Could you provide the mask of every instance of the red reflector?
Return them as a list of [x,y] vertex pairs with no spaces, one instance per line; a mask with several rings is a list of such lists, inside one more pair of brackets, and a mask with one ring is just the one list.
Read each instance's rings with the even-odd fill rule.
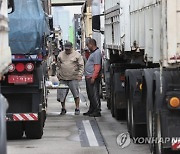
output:
[[16,75],[9,75],[8,78],[8,83],[20,84],[29,83],[33,83],[33,75],[31,74],[29,75],[24,75],[20,76]]
[[16,66],[16,70],[19,72],[23,72],[25,69],[25,67],[23,63],[18,63]]
[[17,59],[24,59],[25,57],[25,55],[14,55],[14,58]]

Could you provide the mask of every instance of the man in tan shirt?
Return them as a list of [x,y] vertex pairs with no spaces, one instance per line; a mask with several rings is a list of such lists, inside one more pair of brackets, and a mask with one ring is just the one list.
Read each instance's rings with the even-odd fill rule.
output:
[[[57,74],[58,78],[60,81],[60,83],[68,85],[73,95],[75,102],[76,107],[75,111],[75,115],[79,115],[80,114],[79,105],[80,100],[79,97],[79,82],[80,80],[81,82],[84,71],[84,62],[82,57],[81,54],[73,50],[71,42],[67,42],[65,45],[65,51],[60,52],[59,56],[58,54],[57,67]],[[66,114],[65,101],[68,91],[67,92],[64,99],[58,100],[59,101],[60,101],[62,105],[62,109],[61,114],[62,115]]]

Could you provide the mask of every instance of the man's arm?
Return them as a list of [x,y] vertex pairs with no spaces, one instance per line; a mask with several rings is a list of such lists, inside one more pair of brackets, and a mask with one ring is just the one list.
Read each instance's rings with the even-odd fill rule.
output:
[[78,60],[79,70],[78,77],[82,78],[84,71],[84,62],[82,56],[80,55]]
[[57,74],[57,78],[60,80],[59,72],[60,72],[61,65],[60,54],[59,54],[57,58],[57,65],[56,70]]
[[61,66],[61,64],[60,53],[57,58],[57,64],[58,70]]
[[99,76],[99,73],[101,69],[101,65],[99,64],[95,64],[94,67],[94,72],[92,78],[95,79]]

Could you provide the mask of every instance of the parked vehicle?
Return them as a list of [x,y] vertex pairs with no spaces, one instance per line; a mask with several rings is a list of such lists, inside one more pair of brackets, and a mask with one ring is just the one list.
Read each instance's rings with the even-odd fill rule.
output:
[[11,48],[12,54],[12,63],[9,67],[8,73],[5,75],[5,79],[2,83],[2,94],[7,98],[9,105],[7,112],[7,135],[8,139],[18,139],[22,137],[25,130],[26,137],[32,139],[40,139],[43,134],[43,127],[45,122],[46,116],[47,97],[47,93],[45,85],[46,76],[44,68],[43,57],[46,47],[47,38],[49,34],[49,30],[48,17],[43,10],[50,10],[43,6],[51,7],[43,4],[40,0],[14,0],[14,12],[9,15],[9,22],[10,30],[9,35],[10,41],[9,43]]
[[[180,36],[178,31],[180,28],[178,23],[179,19],[179,6],[180,4],[178,0],[125,0],[112,0],[114,1],[105,0],[105,38],[106,60],[104,63],[104,71],[106,83],[106,92],[108,105],[111,109],[112,115],[121,120],[127,116],[127,125],[131,137],[143,137],[147,135],[152,139],[165,139],[167,136],[171,140],[164,142],[154,142],[150,143],[150,149],[152,153],[160,154],[164,154],[169,150],[179,150],[179,140],[180,135],[179,131],[179,119],[180,115],[179,111],[180,107],[180,81],[179,79],[180,73],[179,69],[180,65],[180,53],[179,46]],[[175,137],[178,140],[174,140]]]

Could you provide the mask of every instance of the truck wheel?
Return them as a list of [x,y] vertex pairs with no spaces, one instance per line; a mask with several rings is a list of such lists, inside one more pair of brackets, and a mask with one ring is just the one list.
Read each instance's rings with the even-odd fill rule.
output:
[[113,104],[114,112],[114,116],[118,121],[120,119],[119,114],[119,110],[117,109],[116,102],[116,95],[114,93],[113,98],[113,102],[114,106]]
[[114,117],[118,120],[125,120],[126,118],[126,110],[124,109],[118,109],[117,106],[118,100],[117,102],[116,95],[114,94],[113,102],[114,100],[113,105],[114,103]]
[[130,108],[131,110],[130,105],[130,100],[128,97],[127,102],[127,125],[128,131],[130,135],[130,137],[132,137],[132,133],[131,126],[132,128],[131,123],[131,113]]
[[102,100],[103,98],[103,94],[102,81],[100,81],[99,88],[99,95]]
[[133,103],[131,100],[130,108],[129,112],[130,111],[131,118],[130,116],[131,120],[130,122],[132,123],[130,123],[131,129],[130,127],[132,137],[137,137],[138,135],[138,129],[137,131],[136,126],[134,122],[134,112]]
[[110,111],[111,107],[111,103],[109,98],[107,98],[107,107]]
[[[114,94],[114,87],[115,86],[111,85],[111,90],[110,97],[111,111],[112,117],[115,117],[114,110],[114,96],[113,98]],[[113,84],[114,84],[114,83],[113,82]]]
[[[154,117],[155,117],[154,122],[154,126],[155,128],[154,133],[154,137],[158,139],[161,139],[162,137],[162,133],[161,128],[162,130],[161,123],[161,118],[159,113],[157,114],[155,114]],[[155,143],[155,147],[153,153],[154,154],[171,154],[174,152],[169,149],[164,149],[162,146],[161,142],[157,142]]]
[[[144,69],[144,73],[143,80],[142,84],[143,84],[142,96],[142,100],[145,105],[146,103],[146,112],[147,130],[147,134],[148,138],[153,138],[154,136],[154,118],[155,120],[154,113],[154,109],[153,104],[155,96],[155,92],[156,88],[155,85],[155,81],[153,79],[153,75],[156,70],[157,69]],[[155,145],[155,144],[151,142],[150,141],[149,146],[151,153],[154,151]]]
[[[148,116],[147,121],[147,133],[149,138],[152,138],[154,133],[154,124],[153,126],[154,120],[153,111],[149,110],[150,111],[146,111],[148,112],[147,115]],[[150,151],[152,152],[153,151],[155,147],[154,143],[149,143]]]
[[113,94],[114,96],[114,91],[112,91],[111,98],[110,97],[111,105],[111,111],[112,117],[115,117],[114,108],[114,99]]
[[131,120],[131,124],[130,122],[131,129],[130,127],[131,132],[131,136],[134,137],[146,137],[146,125],[144,124],[139,124],[135,123],[134,116],[134,109],[133,100],[130,100],[131,104],[130,105],[130,112],[131,118],[130,116]]
[[22,122],[7,122],[7,139],[11,140],[16,139],[21,139],[23,135],[24,131],[23,132],[23,127]]
[[127,103],[126,111],[127,123],[127,127],[130,137],[132,137],[131,124],[131,117],[130,104],[131,104],[130,99],[130,92],[129,94],[130,89],[129,84],[129,80],[127,76],[126,78],[126,82],[125,87],[126,85],[125,89],[126,87],[125,93],[126,91],[126,105]]
[[111,111],[112,117],[115,117],[114,108],[113,98],[111,98]]
[[45,122],[47,117],[46,115],[46,111],[42,111],[43,117],[43,128],[45,126]]
[[41,116],[39,116],[39,120],[37,121],[33,121],[25,123],[25,133],[27,138],[30,139],[41,139],[43,134],[43,120],[42,116],[43,118],[42,114],[38,114]]

